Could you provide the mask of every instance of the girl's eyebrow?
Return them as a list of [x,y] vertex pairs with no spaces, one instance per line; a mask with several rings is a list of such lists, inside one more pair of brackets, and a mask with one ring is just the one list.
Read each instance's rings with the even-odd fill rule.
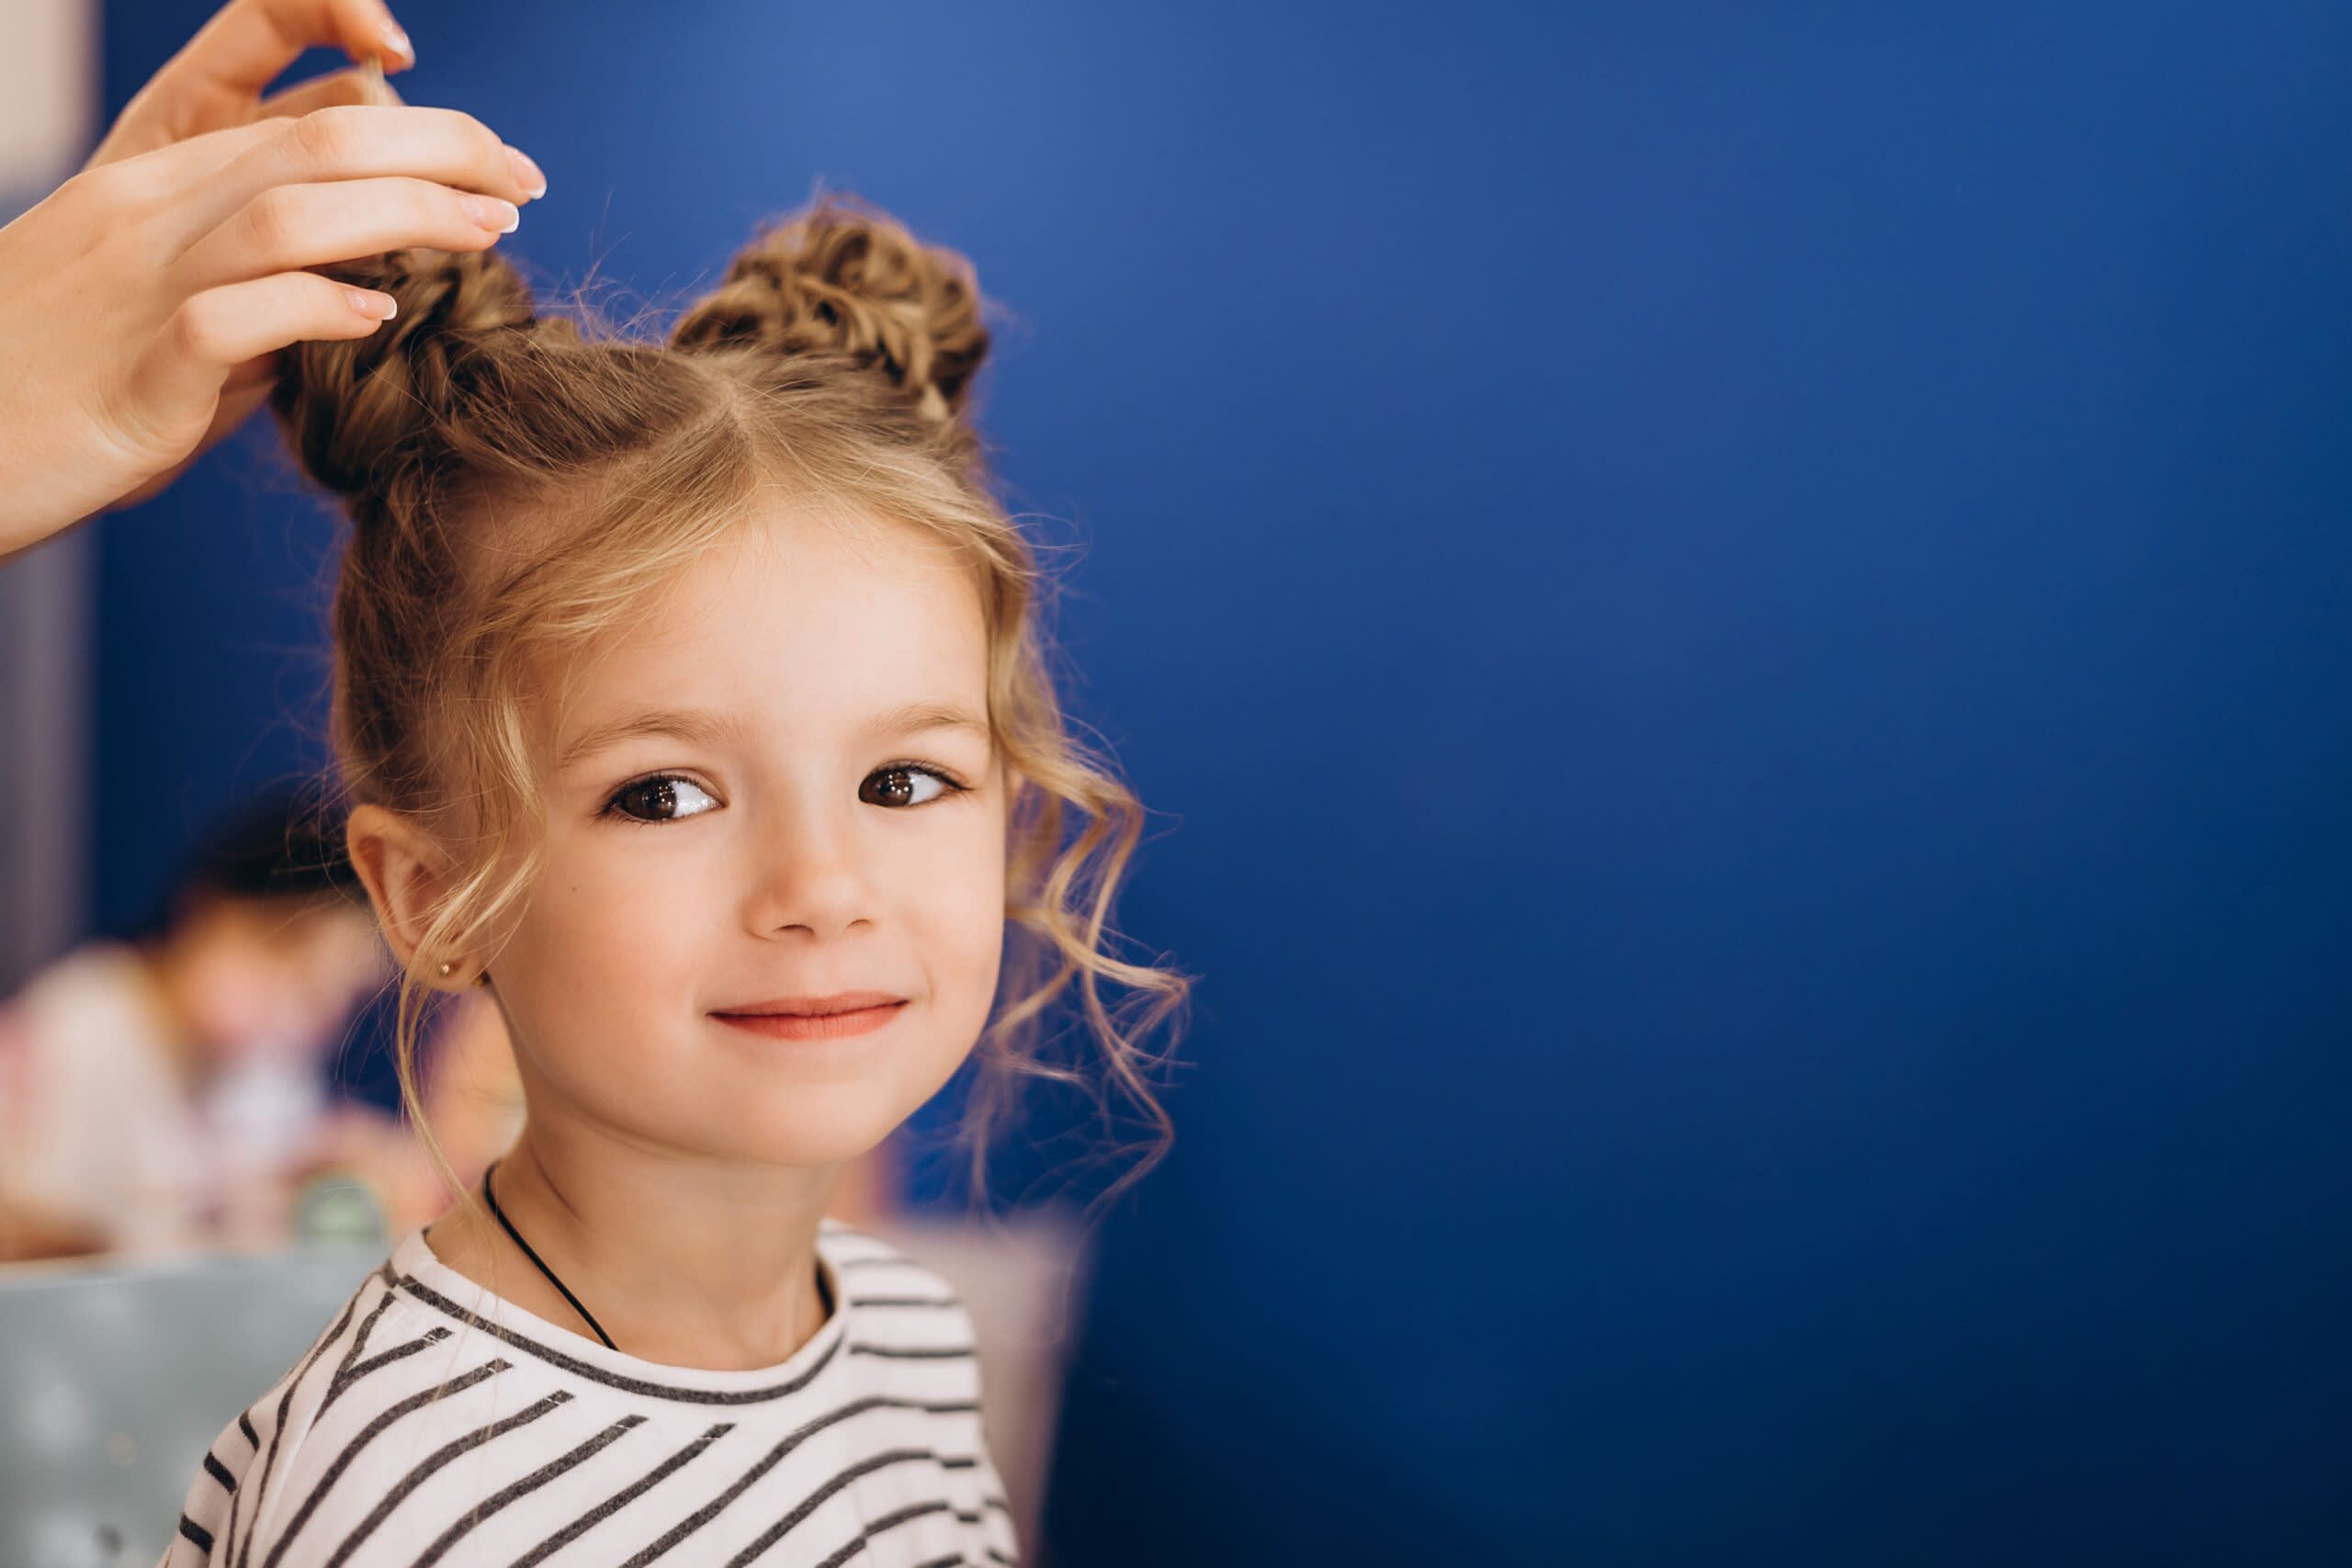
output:
[[[649,710],[602,722],[587,728],[560,751],[557,771],[567,771],[595,753],[627,739],[652,736],[666,736],[691,743],[713,746],[743,739],[748,727],[736,715],[703,709]],[[877,716],[868,728],[871,735],[898,737],[939,728],[962,729],[986,741],[992,737],[986,722],[967,707],[950,702],[918,700]]]

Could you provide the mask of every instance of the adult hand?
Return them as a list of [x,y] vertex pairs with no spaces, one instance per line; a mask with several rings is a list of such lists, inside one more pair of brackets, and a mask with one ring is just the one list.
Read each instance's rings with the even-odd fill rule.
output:
[[261,91],[307,48],[323,44],[406,67],[414,56],[377,0],[230,0],[131,101],[82,171],[0,231],[0,560],[93,514],[153,496],[267,399],[280,351],[296,341],[360,337],[379,329],[393,302],[307,270],[414,244],[452,251],[485,249],[516,222],[514,206],[545,191],[537,167],[462,111],[406,106],[361,70],[334,72],[263,100]]

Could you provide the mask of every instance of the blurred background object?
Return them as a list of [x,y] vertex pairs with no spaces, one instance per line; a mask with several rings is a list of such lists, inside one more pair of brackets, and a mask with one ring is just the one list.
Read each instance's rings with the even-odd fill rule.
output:
[[[982,1413],[989,1453],[1003,1483],[1018,1540],[1026,1546],[1042,1540],[1060,1404],[1085,1306],[1091,1237],[1067,1208],[1043,1204],[977,1220],[933,1208],[883,1201],[877,1195],[864,1213],[837,1204],[836,1215],[894,1245],[945,1279],[968,1309],[983,1379]],[[863,1161],[871,1182],[886,1167],[885,1160]]]
[[337,831],[317,832],[288,790],[266,794],[204,836],[152,928],[126,939],[92,941],[47,966],[0,1010],[0,1260],[104,1249],[133,1254],[277,1246],[288,1238],[294,1190],[319,1166],[366,1159],[388,1130],[380,1114],[352,1105],[330,1111],[326,1066],[359,1003],[389,977],[388,959]]
[[298,1361],[383,1251],[345,1243],[236,1255],[87,1260],[0,1267],[0,1563],[9,1568],[153,1568],[173,1539],[190,1475],[225,1426]]

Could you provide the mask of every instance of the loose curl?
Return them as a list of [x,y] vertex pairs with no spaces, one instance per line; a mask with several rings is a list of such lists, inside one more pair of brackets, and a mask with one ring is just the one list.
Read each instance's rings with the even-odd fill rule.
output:
[[[409,249],[322,270],[398,299],[398,315],[365,339],[298,343],[284,354],[271,405],[301,469],[339,496],[352,525],[333,599],[330,813],[376,803],[424,827],[454,860],[400,979],[394,1052],[403,1103],[443,1180],[478,1213],[428,1124],[417,1080],[418,1039],[440,964],[479,950],[543,868],[547,806],[536,782],[526,715],[535,676],[645,614],[658,590],[742,524],[746,501],[764,487],[923,531],[968,568],[987,618],[989,723],[1010,781],[1006,959],[960,1129],[976,1201],[987,1189],[987,1151],[1029,1077],[1091,1089],[1107,1118],[1114,1091],[1137,1103],[1157,1141],[1098,1201],[1105,1204],[1164,1156],[1174,1133],[1147,1070],[1164,1062],[1138,1043],[1188,999],[1190,976],[1114,956],[1107,942],[1114,895],[1145,822],[1141,803],[1065,723],[1035,619],[1049,578],[998,500],[967,404],[990,341],[970,264],[855,198],[833,194],[757,232],[716,289],[684,311],[662,344],[541,312],[524,279],[500,254]],[[1045,1061],[1037,1039],[1046,1011],[1073,984],[1102,1057],[1097,1074]],[[1102,998],[1104,980],[1129,993],[1115,1009]]]

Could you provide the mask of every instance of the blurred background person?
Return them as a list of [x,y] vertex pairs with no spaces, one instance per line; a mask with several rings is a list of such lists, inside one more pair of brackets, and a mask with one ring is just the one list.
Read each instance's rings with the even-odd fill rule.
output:
[[158,918],[130,937],[87,942],[40,972],[0,1009],[0,1259],[266,1246],[288,1238],[294,1185],[306,1175],[379,1145],[397,1128],[380,1112],[334,1095],[327,1069],[359,1003],[389,977],[388,961],[336,831],[322,834],[289,790],[265,795],[199,839]]

